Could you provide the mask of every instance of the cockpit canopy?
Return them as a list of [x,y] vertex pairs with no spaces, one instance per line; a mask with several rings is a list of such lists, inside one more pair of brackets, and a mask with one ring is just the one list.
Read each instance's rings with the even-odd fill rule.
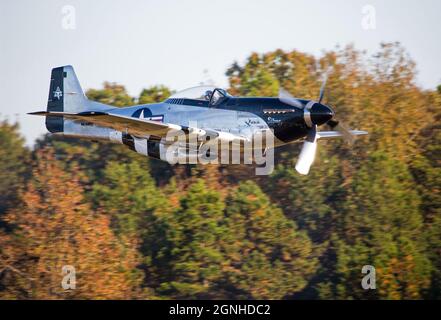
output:
[[198,87],[193,87],[176,93],[171,96],[167,100],[167,102],[172,102],[181,100],[194,100],[207,102],[210,105],[216,105],[220,103],[227,98],[232,96],[225,90],[214,86],[196,86]]

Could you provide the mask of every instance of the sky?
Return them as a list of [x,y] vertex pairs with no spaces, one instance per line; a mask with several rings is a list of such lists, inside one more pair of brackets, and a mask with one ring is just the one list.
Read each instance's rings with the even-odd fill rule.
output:
[[0,0],[0,119],[18,120],[28,145],[32,146],[36,138],[46,132],[43,118],[27,115],[28,112],[46,109],[51,68],[68,64],[73,65],[83,89],[102,87],[104,81],[116,82],[124,85],[132,96],[138,96],[142,88],[161,83],[177,91],[211,80],[220,86],[227,86],[226,69],[235,61],[243,63],[252,51],[261,53],[278,49],[291,50],[295,49],[319,56],[325,51],[349,44],[375,54],[381,42],[400,41],[417,64],[419,86],[431,90],[441,83],[441,0],[350,0],[221,0],[123,0],[39,0]]

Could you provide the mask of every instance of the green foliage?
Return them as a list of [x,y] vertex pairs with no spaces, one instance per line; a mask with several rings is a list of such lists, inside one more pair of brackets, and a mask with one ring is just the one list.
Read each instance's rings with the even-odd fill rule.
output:
[[97,89],[91,89],[86,92],[87,97],[92,100],[111,105],[117,107],[129,106],[134,104],[134,99],[129,96],[124,86],[114,83],[104,82],[104,89],[95,90]]
[[316,260],[312,255],[312,244],[305,232],[299,231],[295,223],[285,217],[280,209],[271,204],[267,196],[262,192],[258,186],[251,182],[246,182],[239,185],[238,189],[229,196],[226,202],[227,206],[224,225],[228,232],[224,238],[224,249],[229,262],[226,274],[227,281],[238,291],[241,298],[265,299],[279,299],[302,290],[306,285],[309,279],[316,269]]
[[322,243],[328,240],[333,230],[333,223],[338,214],[339,204],[345,196],[345,191],[342,187],[344,180],[341,170],[337,164],[339,159],[335,156],[331,156],[324,148],[320,148],[313,169],[308,176],[300,176],[295,169],[295,159],[291,159],[286,165],[279,165],[271,176],[270,183],[264,188],[268,193],[272,195],[273,199],[282,205],[284,211],[287,216],[296,221],[302,229],[306,230],[313,241],[317,243]]
[[227,76],[233,76],[236,78],[240,78],[240,83],[237,83],[236,87],[232,88],[235,94],[254,96],[262,95],[263,96],[276,96],[279,88],[276,77],[275,79],[268,70],[266,70],[261,58],[258,54],[252,54],[248,61],[247,65],[243,68],[241,68],[235,63],[227,72]]
[[339,233],[341,241],[338,246],[337,271],[340,275],[340,297],[364,298],[367,294],[359,287],[354,287],[360,278],[360,265],[367,264],[375,266],[377,271],[377,283],[378,289],[375,293],[377,298],[396,299],[419,299],[427,288],[430,280],[431,265],[426,255],[426,245],[421,236],[423,232],[423,218],[419,210],[420,200],[418,193],[414,190],[412,178],[405,164],[399,162],[382,151],[377,151],[370,156],[367,161],[355,174],[339,223]]
[[0,215],[9,208],[15,205],[18,199],[18,195],[26,180],[27,175],[29,172],[29,151],[24,146],[24,140],[18,133],[19,128],[18,124],[11,124],[7,121],[0,121]]
[[161,102],[168,98],[172,93],[169,88],[166,87],[161,85],[162,86],[153,86],[149,88],[145,89],[143,89],[139,97],[138,102],[140,104],[146,104],[150,103]]
[[121,163],[113,162],[109,162],[106,167],[103,173],[103,181],[100,183],[95,183],[90,194],[90,200],[97,207],[103,208],[113,219],[113,224],[118,233],[129,234],[142,234],[145,221],[149,219],[153,211],[164,204],[164,199],[160,191],[156,188],[154,180],[149,174],[149,169],[147,165],[143,167],[137,162]]
[[[434,266],[432,277],[431,287],[427,294],[428,298],[437,299],[441,299],[441,261],[440,257],[441,249],[441,125],[439,124],[441,119],[441,113],[434,114],[434,121],[423,129],[419,137],[418,142],[421,152],[414,160],[412,164],[412,171],[414,178],[417,183],[419,193],[421,197],[421,210],[423,214],[425,227],[424,238],[429,249],[428,255]],[[439,97],[435,97],[434,103],[441,107],[441,91]]]
[[213,283],[221,277],[221,267],[223,260],[219,241],[226,230],[220,225],[223,215],[224,205],[220,196],[216,191],[207,189],[203,182],[199,181],[191,186],[186,194],[180,197],[179,204],[169,215],[163,216],[166,227],[166,246],[162,248],[162,255],[168,256],[167,267],[162,271],[159,291],[180,298],[191,298],[213,294]]
[[101,182],[103,178],[103,172],[108,163],[115,161],[123,163],[137,162],[142,166],[149,167],[149,159],[141,155],[134,152],[130,152],[126,146],[114,143],[106,142],[94,142],[83,139],[63,137],[46,134],[43,138],[37,141],[35,149],[37,151],[44,148],[49,147],[53,148],[57,159],[60,160],[66,171],[76,171],[81,177],[82,182],[89,187],[97,182]]
[[251,182],[243,183],[224,200],[218,192],[208,189],[200,179],[180,198],[178,207],[163,218],[167,226],[165,246],[161,254],[168,257],[167,266],[161,270],[159,292],[165,295],[180,298],[232,298],[279,299],[299,291],[305,287],[309,278],[316,268],[316,260],[311,257],[312,246],[306,234],[297,230],[295,223],[284,216],[280,209],[272,205],[257,185]]

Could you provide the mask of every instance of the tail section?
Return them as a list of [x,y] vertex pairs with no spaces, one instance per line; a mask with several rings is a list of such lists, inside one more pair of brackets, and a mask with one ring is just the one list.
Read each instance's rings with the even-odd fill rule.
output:
[[87,111],[87,99],[85,96],[72,66],[64,66],[52,69],[49,94],[47,107],[47,111],[51,112],[55,111],[60,112],[66,112],[77,113]]
[[[80,85],[72,66],[63,66],[52,69],[47,107],[47,112],[68,112],[77,113],[87,111],[87,100]],[[64,122],[63,117],[46,117],[46,126],[48,130],[53,133],[60,133],[64,131]]]
[[[47,107],[47,112],[55,112],[78,113],[90,111],[99,111],[111,108],[110,106],[104,105],[87,99],[82,89],[72,66],[68,65],[52,69]],[[46,128],[52,133],[65,133],[66,120],[61,116],[46,116]]]

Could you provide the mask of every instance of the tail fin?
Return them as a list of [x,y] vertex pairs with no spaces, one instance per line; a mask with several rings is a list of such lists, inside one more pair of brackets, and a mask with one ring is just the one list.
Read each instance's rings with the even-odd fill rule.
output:
[[[87,110],[87,99],[83,92],[72,66],[68,65],[68,66],[57,67],[52,69],[47,107],[47,112],[66,112],[79,113]],[[46,126],[49,132],[54,133],[62,133],[64,130],[64,122],[63,117],[46,117]]]
[[[48,101],[47,106],[47,112],[55,112],[78,113],[90,111],[100,111],[114,108],[114,107],[88,100],[82,89],[72,66],[68,65],[52,69]],[[52,116],[50,117],[46,117],[46,128],[52,133],[63,133],[65,124],[63,116]]]
[[47,108],[47,112],[66,112],[77,113],[87,111],[87,100],[80,85],[72,66],[65,66],[52,69],[49,94]]
[[[80,85],[72,66],[68,65],[52,69],[49,93],[47,108],[47,112],[61,112],[74,114],[78,113],[94,111],[102,111],[116,108],[111,106],[93,101],[87,99]],[[74,126],[71,120],[64,119],[63,115],[55,115],[46,116],[46,126],[49,132],[54,133],[65,133],[65,127],[69,122],[69,125]],[[75,124],[75,126],[79,126],[79,124]],[[33,114],[38,114],[38,112]]]

